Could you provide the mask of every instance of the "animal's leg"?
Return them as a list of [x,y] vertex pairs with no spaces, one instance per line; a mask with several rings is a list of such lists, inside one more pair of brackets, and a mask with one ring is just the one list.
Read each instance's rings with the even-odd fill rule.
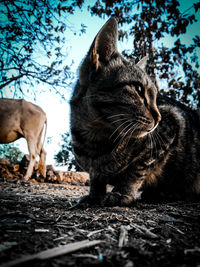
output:
[[43,148],[43,145],[41,141],[42,134],[43,128],[39,135],[38,139],[37,150],[37,155],[41,156],[40,157],[39,166],[39,171],[41,175],[45,178],[46,176],[46,152]]
[[40,154],[39,169],[39,171],[44,178],[46,177],[46,152],[42,147]]
[[97,202],[101,202],[103,199],[106,193],[106,182],[105,184],[106,179],[100,175],[96,175],[93,177],[90,172],[90,191],[89,195],[90,199],[95,200]]
[[98,204],[102,204],[102,202],[105,196],[106,192],[106,185],[104,177],[96,175],[95,174],[95,178],[90,171],[90,191],[89,195],[84,196],[77,201],[77,204],[76,204],[69,209],[71,209],[76,207],[83,203],[91,205]]
[[144,179],[141,179],[141,178],[137,180],[133,182],[134,181],[128,180],[125,184],[121,184],[119,185],[114,187],[113,191],[107,194],[102,202],[104,206],[128,206],[138,199],[139,199],[142,192],[140,190],[144,181]]
[[28,138],[27,140],[29,153],[30,159],[27,171],[24,177],[25,182],[26,181],[32,176],[33,170],[34,165],[36,160],[36,145],[34,141],[34,138]]

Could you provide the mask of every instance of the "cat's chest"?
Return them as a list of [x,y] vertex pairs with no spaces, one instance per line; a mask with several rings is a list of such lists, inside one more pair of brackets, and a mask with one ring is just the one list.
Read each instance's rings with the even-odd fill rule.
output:
[[[148,138],[138,146],[133,144],[131,147],[129,147],[125,153],[123,152],[122,154],[128,155],[129,159],[130,157],[129,166],[127,166],[127,168],[141,176],[149,175],[149,173],[155,173],[151,175],[153,176],[157,176],[158,172],[160,174],[162,168],[168,159],[171,153],[169,147],[170,147],[170,143],[165,140],[164,142],[164,135],[160,135],[160,139],[154,140],[152,142],[152,138]],[[161,138],[163,142],[161,144]],[[123,160],[123,157],[121,157],[121,160]]]

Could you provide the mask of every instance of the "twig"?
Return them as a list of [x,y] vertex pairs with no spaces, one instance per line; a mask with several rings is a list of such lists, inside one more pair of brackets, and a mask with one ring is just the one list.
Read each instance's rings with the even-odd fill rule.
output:
[[38,233],[49,233],[49,229],[45,229],[39,228],[41,229],[35,229],[35,232]]
[[185,233],[176,227],[172,225],[168,224],[166,225],[174,229],[179,233],[183,235]]
[[196,247],[192,249],[186,249],[184,250],[184,254],[187,255],[189,253],[200,253],[200,248]]
[[131,223],[131,226],[136,229],[139,233],[147,236],[154,239],[157,238],[159,237],[157,235],[153,233],[148,229],[144,226],[141,226],[134,223]]
[[75,256],[73,257],[80,258],[91,258],[97,260],[98,258],[98,256],[90,254],[77,254],[72,256]]
[[103,241],[99,240],[95,240],[91,241],[87,240],[83,240],[83,241],[71,243],[66,245],[57,247],[50,249],[31,255],[24,256],[16,260],[12,261],[11,261],[0,266],[1,267],[10,267],[15,266],[22,263],[32,260],[37,259],[43,260],[48,259],[66,254],[85,248],[86,248],[100,244]]
[[101,232],[105,230],[106,229],[99,229],[101,230],[96,230],[89,233],[87,235],[88,238],[93,235]]
[[128,231],[132,228],[129,226],[124,226],[123,224],[120,228],[120,233],[118,245],[119,247],[123,247],[125,244],[126,246],[126,244],[128,240]]
[[61,236],[52,240],[55,242],[56,241],[59,241],[67,238],[68,236],[69,235],[65,235]]
[[24,74],[20,74],[20,75],[7,79],[6,82],[0,85],[0,90],[4,87],[12,82],[17,80],[24,76]]

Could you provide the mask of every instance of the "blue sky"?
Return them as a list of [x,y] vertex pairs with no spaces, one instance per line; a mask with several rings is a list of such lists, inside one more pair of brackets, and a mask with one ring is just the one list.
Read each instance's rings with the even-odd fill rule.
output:
[[[87,26],[85,34],[79,35],[75,35],[72,31],[68,30],[65,37],[67,42],[64,44],[67,47],[68,55],[64,64],[70,65],[73,60],[72,70],[77,73],[78,66],[86,54],[94,38],[99,30],[103,25],[108,18],[102,19],[95,16],[91,16],[87,9],[87,4],[95,1],[86,1],[82,9],[82,10],[77,9],[73,15],[67,15],[66,20],[67,25],[72,27],[77,30],[80,28],[81,22]],[[68,103],[60,99],[58,95],[48,92],[48,88],[43,85],[39,90],[44,92],[37,95],[35,103],[42,107],[45,112],[47,113],[48,123],[47,137],[52,137],[52,141],[50,145],[45,144],[45,148],[47,152],[47,163],[50,164],[54,163],[53,156],[59,149],[58,143],[60,140],[60,135],[69,130],[69,112],[70,112]],[[194,32],[199,35],[200,31],[199,23],[190,26],[189,30],[184,37],[184,41],[187,43],[191,43],[191,36],[193,36]],[[181,11],[184,11],[194,3],[199,1],[197,0],[180,0],[180,7]],[[118,43],[118,48],[120,52],[124,49],[133,49],[132,41],[130,39],[125,41],[122,43]],[[26,142],[23,138],[19,141],[17,141],[21,150],[25,153],[27,153]],[[170,46],[174,40],[170,37],[164,40],[166,46]],[[69,99],[71,94],[72,88],[68,88],[65,93],[66,98]],[[28,99],[27,100],[34,102],[32,99]],[[7,97],[9,97],[9,93],[7,93]],[[198,19],[200,16],[198,14]]]

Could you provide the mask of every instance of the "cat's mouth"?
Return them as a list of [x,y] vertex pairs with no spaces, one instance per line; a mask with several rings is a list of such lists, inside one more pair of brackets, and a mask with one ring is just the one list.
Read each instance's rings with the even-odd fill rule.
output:
[[161,120],[161,116],[159,112],[156,114],[156,118],[154,118],[154,122],[152,126],[153,127],[147,130],[147,128],[145,131],[141,131],[141,132],[138,137],[140,138],[152,133],[153,132],[154,132],[157,127],[158,127],[159,123]]
[[154,127],[150,130],[148,131],[144,131],[140,133],[138,137],[141,138],[153,132],[157,127],[159,123],[160,122],[157,122]]
[[148,134],[152,133],[157,127],[159,123],[157,122],[155,126],[148,132]]

